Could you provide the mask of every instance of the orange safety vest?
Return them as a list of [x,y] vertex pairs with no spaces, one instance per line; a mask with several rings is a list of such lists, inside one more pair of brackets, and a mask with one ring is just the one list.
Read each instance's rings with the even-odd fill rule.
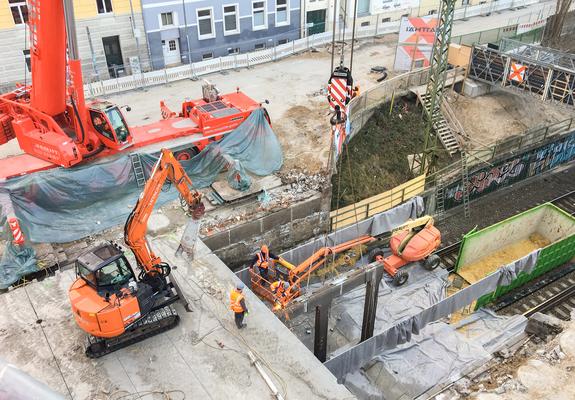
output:
[[235,313],[241,313],[245,311],[242,306],[240,302],[244,299],[244,295],[236,290],[232,290],[230,294],[230,306],[231,310]]
[[267,269],[269,265],[269,255],[264,255],[261,251],[257,253],[258,260],[256,264],[258,267],[259,268],[263,269]]
[[274,281],[270,286],[271,291],[278,294],[278,295],[282,295],[285,291],[284,285],[284,281]]

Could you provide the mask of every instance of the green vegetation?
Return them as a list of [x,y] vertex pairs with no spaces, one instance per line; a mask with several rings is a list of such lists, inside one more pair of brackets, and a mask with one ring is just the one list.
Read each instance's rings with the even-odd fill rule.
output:
[[[377,109],[362,129],[353,139],[343,151],[343,155],[338,162],[338,173],[332,177],[332,209],[336,209],[388,190],[414,177],[410,170],[407,156],[422,151],[424,139],[423,134],[425,126],[421,108],[414,103],[401,99],[396,101],[393,111],[390,116],[390,102]],[[440,155],[439,164],[444,164],[450,160],[444,153]]]

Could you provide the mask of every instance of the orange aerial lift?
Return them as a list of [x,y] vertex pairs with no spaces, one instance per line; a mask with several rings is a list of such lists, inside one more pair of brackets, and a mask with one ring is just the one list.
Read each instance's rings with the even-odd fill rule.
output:
[[170,274],[172,268],[151,250],[146,239],[147,223],[163,186],[168,180],[174,184],[187,204],[194,219],[200,219],[204,212],[204,206],[201,200],[201,194],[191,188],[192,182],[170,150],[163,149],[151,175],[136,205],[125,224],[124,241],[134,254],[139,270],[137,275],[120,247],[112,243],[101,245],[86,252],[77,259],[76,266],[77,279],[69,289],[69,296],[74,317],[79,327],[90,335],[86,353],[88,357],[96,358],[176,326],[180,318],[170,305],[176,301],[182,301],[187,305],[174,278]]
[[[405,284],[408,278],[407,270],[401,268],[418,261],[423,261],[424,268],[432,270],[438,267],[440,261],[437,255],[432,254],[439,246],[441,242],[441,233],[434,225],[433,217],[425,216],[412,221],[409,221],[395,229],[390,240],[390,247],[392,254],[384,259],[384,250],[378,247],[371,250],[368,257],[370,262],[378,262],[382,264],[385,272],[393,278],[393,283],[397,286]],[[268,273],[271,280],[282,280],[288,282],[289,286],[279,295],[273,293],[270,289],[271,282],[263,278],[254,267],[250,270],[251,286],[256,293],[273,304],[276,310],[283,309],[294,299],[300,296],[302,283],[308,280],[310,276],[327,262],[330,256],[347,251],[357,246],[364,245],[374,242],[376,238],[368,235],[364,235],[357,238],[332,247],[323,247],[297,266],[290,263],[282,258],[274,262]]]
[[428,270],[432,270],[439,266],[440,260],[438,256],[432,253],[438,248],[441,243],[441,233],[434,225],[434,219],[430,216],[425,216],[412,221],[409,221],[396,229],[393,233],[390,242],[391,255],[384,257],[384,251],[380,248],[376,248],[371,251],[369,257],[371,262],[378,262],[382,264],[386,272],[393,277],[393,281],[394,285],[399,286],[405,284],[408,279],[408,272],[401,268],[413,262],[423,261],[423,266]]
[[306,282],[312,274],[329,261],[329,257],[349,250],[357,246],[366,244],[377,239],[367,235],[331,247],[322,247],[307,259],[296,266],[281,258],[277,262],[281,264],[281,267],[274,264],[272,268],[269,268],[271,274],[270,279],[277,280],[281,278],[289,283],[289,287],[283,292],[281,296],[277,296],[271,292],[270,288],[271,282],[261,277],[254,268],[250,269],[251,284],[252,290],[262,297],[274,304],[276,309],[284,308],[292,300],[300,296],[302,282]]
[[[233,93],[220,95],[217,91],[215,97],[213,85],[205,85],[203,99],[184,102],[179,116],[172,112],[161,102],[161,111],[163,119],[144,126],[129,127],[119,108],[131,109],[126,106],[121,107],[106,101],[85,102],[81,65],[78,53],[72,0],[28,0],[32,83],[0,96],[0,145],[16,138],[24,154],[0,160],[0,180],[60,166],[67,168],[89,160],[139,149],[146,151],[145,147],[160,143],[174,151],[178,159],[190,158],[210,143],[221,139],[224,135],[239,126],[260,104],[238,90]],[[182,136],[190,140],[174,141]]]

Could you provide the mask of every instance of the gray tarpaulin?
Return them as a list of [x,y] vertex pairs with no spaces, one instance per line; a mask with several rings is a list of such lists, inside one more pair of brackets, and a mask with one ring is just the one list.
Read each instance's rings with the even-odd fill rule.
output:
[[454,326],[441,322],[433,322],[423,328],[420,334],[414,336],[410,342],[382,352],[368,361],[361,370],[355,371],[347,376],[345,383],[348,388],[361,399],[377,399],[394,400],[416,398],[437,385],[450,383],[460,378],[473,369],[489,360],[492,353],[516,341],[525,329],[527,319],[522,316],[499,316],[486,310],[480,310]]
[[[123,223],[134,205],[141,191],[136,182],[129,156],[125,155],[111,160],[106,160],[68,169],[60,168],[14,178],[0,184],[0,193],[8,193],[16,215],[28,239],[34,242],[69,242]],[[259,109],[253,112],[248,119],[220,142],[211,144],[193,159],[181,162],[197,188],[209,186],[231,159],[235,160],[248,171],[256,175],[268,175],[278,170],[283,163],[281,145],[264,117],[263,111]],[[158,206],[177,197],[177,190],[167,185],[158,202]],[[148,174],[158,158],[142,153],[141,158]],[[0,218],[6,214],[6,207],[2,207]]]
[[18,281],[22,276],[38,271],[36,256],[34,249],[30,247],[22,247],[14,245],[9,241],[0,260],[0,289],[6,289],[14,283]]
[[[299,264],[309,257],[316,251],[322,247],[340,244],[366,234],[376,236],[391,231],[408,220],[416,218],[424,211],[423,197],[417,196],[393,208],[373,216],[356,224],[337,230],[327,235],[312,240],[300,246],[280,254],[280,256],[295,265]],[[236,272],[236,274],[244,283],[249,284],[249,278],[248,267]]]
[[328,246],[328,247],[348,241],[363,235],[367,235],[376,236],[388,232],[407,221],[409,219],[418,217],[424,210],[423,197],[417,196],[398,206],[352,225],[338,230],[329,234],[325,237],[318,238],[296,248],[281,254],[282,257],[294,264],[299,264],[310,256],[321,247]]
[[438,320],[470,304],[480,297],[497,289],[498,285],[507,284],[509,277],[524,271],[531,271],[536,263],[540,250],[535,251],[514,262],[502,267],[490,275],[474,284],[467,287],[449,297],[411,317],[375,335],[371,338],[332,358],[325,363],[326,367],[341,381],[349,373],[358,369],[373,357],[388,349],[391,349],[410,340],[412,334],[417,334],[425,325]]
[[[396,324],[401,320],[406,319],[435,304],[445,297],[448,272],[440,268],[433,271],[426,271],[418,262],[403,268],[409,270],[409,279],[407,284],[399,287],[386,283],[385,278],[381,281],[378,290],[378,304],[376,312],[375,331],[380,332]],[[342,352],[351,347],[360,340],[361,334],[365,296],[365,285],[361,285],[347,293],[334,299],[329,313],[328,332],[328,353],[335,353]],[[307,313],[298,313],[295,317],[291,317],[288,326],[309,349],[314,350],[313,335],[309,334],[308,329],[313,329],[315,316],[314,307],[307,307]],[[326,281],[325,285],[330,285],[330,281]],[[335,276],[334,281],[340,279]]]

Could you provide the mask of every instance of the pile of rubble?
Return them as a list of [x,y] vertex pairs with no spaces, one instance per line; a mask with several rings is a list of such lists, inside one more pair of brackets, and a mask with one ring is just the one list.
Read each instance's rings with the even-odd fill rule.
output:
[[282,182],[285,186],[285,190],[295,195],[311,191],[315,191],[322,192],[329,187],[328,179],[325,174],[309,174],[305,171],[293,171],[293,170],[286,173],[281,176]]
[[573,314],[570,322],[564,322],[557,320],[564,327],[564,331],[557,336],[532,334],[514,353],[504,350],[495,354],[487,369],[477,375],[465,377],[457,381],[448,389],[436,396],[435,400],[460,399],[495,400],[537,400],[553,394],[554,398],[575,399],[575,319]]

